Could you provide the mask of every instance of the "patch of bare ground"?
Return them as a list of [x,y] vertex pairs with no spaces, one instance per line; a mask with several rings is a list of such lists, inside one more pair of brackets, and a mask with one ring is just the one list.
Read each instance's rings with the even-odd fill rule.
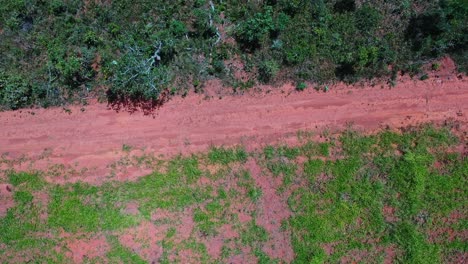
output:
[[157,209],[151,216],[151,221],[158,225],[168,225],[175,226],[176,230],[176,236],[173,242],[179,243],[190,238],[193,232],[195,225],[193,218],[193,208],[187,208],[182,211],[178,212],[174,212],[166,210],[161,209]]
[[276,258],[289,263],[294,259],[294,252],[291,243],[291,235],[289,231],[283,230],[281,228],[282,221],[286,220],[290,217],[291,213],[287,204],[287,196],[282,197],[278,194],[278,190],[283,183],[281,177],[275,177],[263,173],[261,168],[254,159],[250,158],[246,163],[246,167],[250,172],[254,180],[256,185],[260,187],[262,191],[262,195],[257,205],[258,214],[256,219],[256,223],[264,228],[269,234],[269,239],[262,248],[265,253],[272,258]]
[[182,263],[193,264],[200,263],[200,259],[202,258],[200,254],[191,249],[183,249],[181,250],[175,254],[171,254],[168,258],[172,263]]
[[384,205],[382,209],[382,211],[384,218],[386,222],[391,222],[389,223],[397,222],[398,220],[398,218],[395,213],[395,208],[387,205]]
[[[17,156],[13,155],[4,155],[0,161],[0,176],[5,177],[6,173],[12,170],[19,171],[36,172],[41,173],[47,182],[58,184],[63,184],[80,182],[87,183],[94,185],[100,185],[109,181],[135,181],[141,177],[149,174],[153,172],[162,172],[164,160],[155,156],[153,150],[143,149],[138,150],[133,150],[130,152],[118,150],[94,156],[92,161],[85,167],[80,165],[79,160],[72,164],[67,162],[57,163],[57,159],[52,151],[46,150],[39,155],[28,156],[26,155]],[[114,161],[103,167],[97,164],[102,164],[102,160],[109,160],[110,156]]]
[[240,253],[232,256],[228,259],[227,263],[235,264],[252,263],[257,263],[258,261],[251,251],[252,251],[250,247],[246,246],[247,247],[242,247]]
[[396,246],[392,245],[392,246],[385,247],[384,250],[385,256],[384,260],[384,264],[389,264],[394,263],[395,260],[398,253],[397,250]]
[[126,230],[119,236],[119,240],[122,245],[130,249],[137,254],[143,259],[149,263],[158,263],[163,255],[163,249],[160,243],[165,237],[166,232],[169,227],[168,225],[156,225],[148,221],[144,221],[136,227],[130,228]]
[[239,234],[234,230],[233,229],[232,225],[228,224],[224,225],[218,229],[218,234],[214,236],[209,237],[201,238],[201,241],[204,243],[211,258],[215,259],[219,259],[221,255],[223,246],[225,245],[225,242],[231,239],[240,237],[239,236]]
[[131,215],[138,215],[139,213],[139,205],[138,203],[134,201],[129,201],[131,202],[126,203],[124,208],[123,210],[124,214]]
[[[96,236],[89,238],[80,239],[72,238],[66,241],[65,251],[65,256],[71,260],[75,263],[86,263],[90,261],[93,261],[101,263],[105,263],[105,258],[107,253],[110,249],[110,245],[108,243],[106,239],[103,235],[96,235]],[[59,251],[62,249],[58,249]]]

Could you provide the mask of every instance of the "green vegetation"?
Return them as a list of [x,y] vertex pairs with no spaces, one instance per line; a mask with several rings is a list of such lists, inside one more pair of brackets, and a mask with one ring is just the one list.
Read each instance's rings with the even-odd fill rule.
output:
[[112,247],[112,251],[108,252],[107,256],[110,262],[118,262],[129,263],[144,264],[146,263],[142,258],[127,248],[123,247],[118,241],[115,237],[110,237],[106,239]]
[[266,230],[253,222],[249,222],[245,231],[245,232],[241,234],[241,240],[243,244],[252,245],[255,243],[260,242],[266,242],[268,239],[268,234]]
[[242,148],[227,149],[223,147],[212,147],[209,152],[208,154],[208,158],[211,163],[217,163],[221,164],[226,165],[232,162],[239,162],[244,163],[247,159],[248,153],[247,155],[246,151]]
[[307,84],[304,82],[300,82],[296,84],[296,90],[301,91],[305,90],[307,88]]
[[[456,212],[466,215],[467,202],[458,195],[467,192],[468,161],[457,153],[448,153],[446,149],[457,141],[447,130],[437,130],[431,127],[426,127],[420,130],[413,130],[400,134],[387,131],[371,136],[363,136],[351,131],[343,134],[339,140],[341,145],[343,158],[335,161],[324,161],[317,159],[311,159],[304,164],[304,173],[308,178],[309,185],[296,191],[290,198],[291,209],[297,214],[290,219],[290,224],[293,231],[293,242],[297,256],[296,263],[309,263],[336,262],[356,251],[366,260],[386,258],[386,252],[378,248],[396,247],[402,253],[397,253],[397,260],[406,263],[435,263],[446,262],[452,254],[466,251],[456,244],[467,242],[458,236],[452,241],[434,238],[433,232],[446,228],[455,230],[466,229],[466,225],[462,223],[441,227],[441,221]],[[443,168],[433,167],[436,162],[444,164]],[[358,256],[352,255],[350,260],[359,260]],[[332,253],[326,253],[325,248],[332,248]],[[447,155],[451,157],[450,161],[446,160]]]
[[[231,0],[148,1],[139,4],[129,0],[110,1],[56,0],[51,1],[33,0],[10,0],[0,5],[0,51],[2,55],[0,62],[0,109],[17,109],[34,105],[44,107],[75,102],[85,103],[86,98],[93,96],[105,99],[115,106],[140,106],[145,103],[151,107],[164,101],[169,94],[179,93],[183,95],[190,89],[201,90],[206,79],[219,78],[233,88],[247,89],[257,82],[269,83],[288,79],[296,81],[298,90],[306,89],[305,81],[319,84],[337,80],[352,82],[367,78],[396,76],[397,71],[423,75],[420,71],[421,64],[449,53],[456,61],[461,71],[467,71],[467,24],[468,4],[465,0],[395,1],[320,0],[316,1],[295,0],[261,1]],[[236,80],[235,69],[227,60],[241,60],[244,66],[241,70],[249,76],[248,80]]]
[[[461,140],[447,129],[424,126],[397,132],[385,130],[377,134],[364,136],[352,130],[345,131],[339,136],[326,136],[326,142],[319,143],[308,140],[305,132],[299,134],[302,146],[268,146],[258,152],[248,153],[241,147],[230,148],[214,147],[207,153],[188,156],[178,156],[159,165],[165,168],[132,182],[107,182],[100,186],[78,183],[59,185],[47,183],[42,172],[33,173],[6,171],[1,183],[8,184],[14,204],[0,219],[0,263],[28,262],[27,256],[34,256],[35,261],[53,263],[70,263],[69,239],[89,239],[99,236],[104,237],[108,247],[100,258],[87,260],[98,262],[103,258],[113,262],[147,263],[148,256],[125,243],[124,237],[132,236],[141,249],[149,248],[162,251],[159,262],[184,262],[181,255],[203,263],[227,262],[230,258],[246,254],[260,263],[282,263],[281,259],[269,255],[268,246],[287,247],[274,240],[280,237],[270,232],[271,228],[264,226],[267,206],[271,203],[282,203],[291,210],[291,215],[277,223],[281,225],[275,232],[285,232],[280,235],[291,241],[295,263],[375,262],[389,258],[401,263],[447,263],[466,254],[466,234],[468,159],[453,149]],[[281,201],[271,199],[271,192],[262,185],[262,180],[277,185],[276,194]],[[217,241],[223,245],[215,258],[207,241]],[[247,156],[257,163],[262,172],[252,170],[250,161],[246,164]],[[267,218],[271,225],[278,220]],[[131,204],[138,205],[132,210]]]

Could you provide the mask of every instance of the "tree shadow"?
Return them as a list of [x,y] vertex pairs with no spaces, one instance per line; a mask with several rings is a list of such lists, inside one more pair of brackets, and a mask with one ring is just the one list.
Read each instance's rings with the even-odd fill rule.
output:
[[137,112],[141,112],[145,115],[150,115],[154,117],[157,113],[157,110],[170,100],[170,94],[168,90],[164,90],[157,99],[150,99],[150,100],[130,98],[130,97],[122,95],[117,96],[109,91],[107,91],[108,105],[109,108],[117,112],[125,111],[131,114]]

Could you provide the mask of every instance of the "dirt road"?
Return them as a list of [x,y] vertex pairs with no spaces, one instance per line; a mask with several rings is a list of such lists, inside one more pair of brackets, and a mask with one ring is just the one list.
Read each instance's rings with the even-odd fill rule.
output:
[[217,97],[207,100],[205,95],[190,95],[185,98],[175,98],[163,106],[154,117],[109,110],[105,104],[94,103],[86,107],[84,112],[80,111],[80,107],[70,107],[71,113],[60,108],[48,109],[27,110],[0,113],[0,154],[8,153],[8,157],[17,158],[24,154],[35,158],[47,152],[49,163],[60,163],[80,166],[103,168],[117,159],[124,144],[137,148],[146,148],[154,153],[167,155],[205,150],[211,145],[240,143],[256,145],[260,142],[271,142],[283,137],[293,137],[297,130],[320,130],[324,128],[341,128],[351,123],[357,128],[373,130],[385,125],[395,127],[429,121],[440,121],[452,118],[466,124],[468,112],[468,81],[453,75],[421,81],[406,80],[400,82],[395,88],[365,87],[347,87],[343,85],[331,86],[329,92],[318,92],[312,89],[297,93],[291,85],[286,85],[281,88],[274,88],[272,92],[239,96],[226,96],[221,99]]

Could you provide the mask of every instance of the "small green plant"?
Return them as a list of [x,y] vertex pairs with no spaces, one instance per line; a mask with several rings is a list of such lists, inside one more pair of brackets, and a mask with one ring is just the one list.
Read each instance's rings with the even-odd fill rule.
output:
[[428,74],[423,74],[420,78],[421,82],[422,81],[429,79],[429,78]]
[[307,89],[307,84],[304,82],[300,82],[296,84],[296,90],[299,91],[305,91],[303,90]]
[[254,202],[258,201],[262,195],[262,190],[258,188],[253,187],[249,189],[248,194],[251,200]]
[[259,80],[265,83],[267,83],[271,81],[276,76],[280,69],[280,68],[277,62],[273,60],[268,60],[260,63],[258,71],[259,71]]
[[125,152],[130,152],[133,148],[132,146],[125,144],[123,144],[122,147],[122,151]]
[[171,238],[175,236],[177,231],[176,228],[172,227],[170,228],[169,228],[168,232],[167,230],[166,238]]

